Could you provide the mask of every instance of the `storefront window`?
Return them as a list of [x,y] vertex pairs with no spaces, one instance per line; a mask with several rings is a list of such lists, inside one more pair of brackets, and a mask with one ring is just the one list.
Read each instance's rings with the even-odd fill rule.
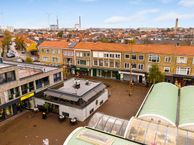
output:
[[0,84],[4,83],[5,81],[6,83],[6,79],[5,74],[0,74]]
[[21,86],[22,91],[22,95],[29,93],[28,92],[28,88],[27,84],[25,84]]
[[34,82],[30,82],[29,85],[29,90],[30,92],[34,90]]
[[61,73],[58,73],[53,75],[54,77],[54,82],[61,81]]

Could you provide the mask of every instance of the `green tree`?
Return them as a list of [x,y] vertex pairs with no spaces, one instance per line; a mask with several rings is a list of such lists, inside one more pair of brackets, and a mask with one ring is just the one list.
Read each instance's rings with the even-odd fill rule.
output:
[[25,43],[23,37],[17,36],[15,40],[16,48],[18,50],[22,51],[26,50]]
[[149,84],[154,84],[159,82],[163,82],[164,80],[164,75],[159,69],[158,65],[155,64],[153,65],[152,66],[149,70],[149,71],[148,75],[147,80]]
[[57,33],[57,37],[58,37],[62,38],[63,36],[63,31],[61,31]]
[[49,105],[46,101],[45,104],[43,106],[46,112],[48,113],[49,111]]
[[3,37],[2,41],[1,39],[2,45],[2,51],[1,56],[3,57],[5,54],[5,52],[8,52],[10,48],[9,47],[12,37],[11,33],[9,31],[5,31]]
[[25,63],[26,62],[27,63],[31,63],[32,65],[33,61],[31,57],[26,57]]

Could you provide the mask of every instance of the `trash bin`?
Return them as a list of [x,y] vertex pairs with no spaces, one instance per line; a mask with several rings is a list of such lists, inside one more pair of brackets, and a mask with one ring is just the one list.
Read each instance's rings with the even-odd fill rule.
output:
[[47,117],[46,112],[43,112],[42,115],[42,119],[46,119]]

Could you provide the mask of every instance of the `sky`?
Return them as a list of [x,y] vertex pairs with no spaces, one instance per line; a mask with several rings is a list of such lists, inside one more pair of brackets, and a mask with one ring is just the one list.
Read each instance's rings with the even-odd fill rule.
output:
[[82,27],[85,28],[132,28],[147,27],[168,28],[174,27],[176,18],[179,18],[179,27],[194,27],[194,0],[0,0],[0,26],[12,26],[16,28],[47,28],[51,24],[56,24],[56,17],[60,18],[59,19],[59,26],[65,28],[73,28],[76,23],[78,23],[78,17],[81,16],[82,20]]

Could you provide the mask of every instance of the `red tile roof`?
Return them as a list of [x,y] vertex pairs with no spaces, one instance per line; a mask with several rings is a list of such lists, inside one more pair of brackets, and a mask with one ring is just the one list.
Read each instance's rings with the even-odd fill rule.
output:
[[[94,51],[103,51],[122,52],[131,52],[131,51],[135,53],[152,53],[159,54],[176,55],[194,55],[194,46],[179,46],[162,44],[136,45],[125,44],[109,43],[103,43],[99,42],[95,43],[91,42],[80,42],[73,48],[78,49],[86,49]],[[40,43],[40,47],[61,48],[68,48],[68,43],[70,43],[63,40],[59,40],[61,41],[44,41],[41,45]]]
[[80,49],[87,49],[95,51],[106,51],[123,52],[129,52],[144,53],[153,53],[160,54],[177,55],[194,55],[194,46],[183,46],[167,45],[155,44],[143,45],[139,45],[121,44],[109,43],[105,43],[97,42],[99,43],[85,42],[79,42],[81,43],[77,44],[75,48]]
[[56,41],[45,41],[38,46],[40,47],[44,47],[57,48],[62,48],[60,49],[64,48],[67,48],[68,47],[68,43],[70,43],[63,40],[58,40]]

